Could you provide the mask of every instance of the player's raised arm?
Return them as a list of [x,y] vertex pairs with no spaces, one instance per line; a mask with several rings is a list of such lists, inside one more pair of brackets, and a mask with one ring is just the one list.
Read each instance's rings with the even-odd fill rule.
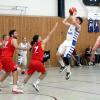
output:
[[81,27],[81,23],[78,23],[76,19],[78,17],[75,17],[76,13],[75,11],[71,17],[72,18],[72,22],[79,30]]
[[68,21],[68,17],[67,17],[61,22],[66,26],[70,26],[70,23]]
[[58,22],[56,22],[55,26],[53,28],[49,33],[47,37],[43,40],[43,43],[46,44],[50,39],[53,33],[57,27],[58,26]]

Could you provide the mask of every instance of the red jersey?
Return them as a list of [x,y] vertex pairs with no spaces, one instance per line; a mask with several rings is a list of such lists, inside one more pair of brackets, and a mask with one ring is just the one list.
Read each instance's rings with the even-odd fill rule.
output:
[[5,57],[13,57],[15,49],[15,47],[11,44],[13,43],[11,43],[13,38],[11,38],[13,37],[9,38],[9,40],[5,42],[5,45],[3,49],[2,48],[3,52],[2,50],[2,56]]
[[42,61],[43,59],[44,52],[42,48],[42,41],[39,41],[35,43],[32,48],[32,59],[34,60],[38,60]]
[[[0,60],[1,58],[2,52],[2,48],[0,48]],[[1,40],[0,40],[1,43],[3,41]]]

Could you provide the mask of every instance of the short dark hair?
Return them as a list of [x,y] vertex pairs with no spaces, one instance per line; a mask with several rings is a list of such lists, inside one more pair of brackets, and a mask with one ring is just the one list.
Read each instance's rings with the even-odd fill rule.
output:
[[81,25],[83,22],[83,21],[82,17],[77,17],[75,18],[79,19]]
[[14,29],[9,31],[9,36],[12,37],[12,36],[16,30]]

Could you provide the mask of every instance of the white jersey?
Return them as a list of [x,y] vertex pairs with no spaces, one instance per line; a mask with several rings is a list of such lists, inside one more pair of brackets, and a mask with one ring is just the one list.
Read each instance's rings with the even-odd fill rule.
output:
[[77,29],[77,27],[73,25],[70,25],[70,26],[67,33],[67,38],[66,36],[67,39],[62,43],[58,49],[58,52],[62,55],[67,58],[70,58],[72,53],[73,53],[73,52],[75,48],[76,43],[79,35],[79,33],[81,29]]
[[[29,47],[29,43],[21,43],[19,44],[22,49],[28,49]],[[19,50],[19,54],[22,56],[27,56],[27,50]]]
[[70,25],[70,26],[67,33],[67,38],[66,36],[67,40],[67,45],[69,45],[69,46],[72,44],[73,38],[76,42],[79,34],[79,29],[75,28],[77,27],[73,25]]

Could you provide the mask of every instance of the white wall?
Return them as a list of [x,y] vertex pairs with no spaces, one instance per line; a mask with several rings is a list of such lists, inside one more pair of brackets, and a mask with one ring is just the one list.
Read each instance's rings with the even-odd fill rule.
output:
[[100,11],[100,7],[93,7],[85,6],[82,1],[83,0],[65,0],[65,14],[67,17],[69,13],[68,12],[69,8],[72,7],[76,7],[77,9],[78,14],[79,16],[87,18],[88,16],[88,12],[92,11],[92,12],[96,11]]
[[[0,0],[0,10],[0,14],[15,14],[28,15],[43,16],[57,16],[58,14],[57,5],[57,1],[59,0]],[[93,8],[95,11],[95,7],[88,7],[84,6],[84,3],[83,5],[82,0],[65,0],[65,12],[66,16],[69,14],[68,11],[70,7],[76,7],[78,11],[78,15],[82,16],[83,17],[87,17],[88,13],[88,10],[92,10],[93,12]],[[16,11],[16,7],[14,6],[22,6],[27,7],[25,11],[25,8],[21,7],[18,7]],[[100,7],[99,10],[97,7],[97,11],[100,11]],[[5,10],[1,10],[2,9],[7,9]]]
[[[39,16],[37,15],[42,16],[57,16],[57,0],[0,0],[1,1],[0,4],[0,9],[4,9],[4,8],[7,10],[0,10],[0,13],[5,14],[5,13],[12,14],[23,14],[30,15],[34,15]],[[20,7],[18,8],[19,10],[14,9],[13,11],[12,8],[14,7],[7,7],[10,6],[24,6],[28,7],[26,10],[27,11],[23,11],[24,10],[25,10],[23,7]],[[3,5],[6,5],[6,7],[1,6]],[[21,9],[23,10],[21,11],[20,9]]]

